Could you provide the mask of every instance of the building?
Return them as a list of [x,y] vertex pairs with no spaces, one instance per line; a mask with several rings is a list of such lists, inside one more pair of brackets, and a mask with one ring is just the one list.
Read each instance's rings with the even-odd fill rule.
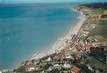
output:
[[27,70],[28,72],[35,71],[35,67],[31,67],[27,68]]
[[74,65],[71,69],[71,73],[79,73],[80,72],[80,68],[79,68],[75,66]]

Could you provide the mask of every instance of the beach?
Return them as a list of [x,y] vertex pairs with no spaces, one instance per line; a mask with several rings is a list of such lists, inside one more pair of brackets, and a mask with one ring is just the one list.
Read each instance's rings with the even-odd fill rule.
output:
[[36,53],[31,57],[29,58],[32,59],[39,59],[46,56],[53,54],[57,51],[61,51],[63,48],[64,50],[66,45],[65,42],[67,39],[68,41],[72,39],[72,35],[77,35],[81,27],[86,19],[84,15],[81,11],[78,11],[74,9],[73,10],[80,13],[80,14],[79,18],[78,16],[79,20],[73,27],[71,27],[69,31],[67,31],[69,32],[64,35],[66,36],[63,36],[57,39],[57,40],[53,45],[52,47],[45,49],[41,50],[40,52]]
[[[106,69],[105,65],[106,63],[106,58],[107,44],[105,42],[103,43],[97,41],[97,39],[90,35],[97,26],[96,25],[100,24],[96,22],[98,22],[102,19],[98,17],[101,15],[99,14],[95,14],[97,13],[96,9],[93,14],[93,8],[92,10],[86,6],[82,5],[80,5],[73,9],[73,10],[79,13],[80,13],[79,19],[74,26],[75,27],[71,27],[67,33],[63,36],[58,38],[54,44],[51,46],[53,47],[45,48],[42,50],[39,51],[41,52],[36,53],[28,59],[25,61],[24,61],[23,65],[22,65],[13,71],[14,72],[29,72],[46,73],[77,73],[77,71],[79,72],[86,73],[93,73],[97,71],[104,73],[105,73]],[[76,69],[74,68],[78,69],[79,70],[74,70]],[[101,68],[102,70],[101,72],[100,70]],[[87,13],[86,11],[87,9]],[[98,70],[96,70],[97,68]],[[102,50],[104,51],[101,51]]]
[[0,45],[1,49],[0,50],[1,55],[0,56],[1,57],[0,62],[1,65],[0,66],[4,68],[10,68],[14,67],[18,64],[19,64],[24,61],[32,57],[32,55],[38,53],[47,48],[51,48],[55,41],[67,33],[71,25],[72,27],[73,25],[77,20],[76,20],[79,14],[80,13],[75,12],[71,9],[72,7],[72,5],[66,4],[43,4],[39,6],[38,5],[34,5],[30,4],[31,5],[19,5],[17,6],[13,5],[9,7],[1,7],[0,9],[2,9],[1,12],[3,14],[0,14],[0,28],[1,34],[0,32],[1,37],[0,40],[2,45]]

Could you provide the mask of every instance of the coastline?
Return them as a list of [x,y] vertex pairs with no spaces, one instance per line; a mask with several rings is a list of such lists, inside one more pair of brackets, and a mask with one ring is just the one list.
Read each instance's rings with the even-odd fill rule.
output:
[[[78,21],[72,25],[71,25],[69,29],[66,29],[69,31],[65,32],[65,34],[60,37],[56,38],[58,39],[50,45],[49,44],[48,48],[41,48],[39,51],[35,52],[29,56],[30,55],[26,56],[28,57],[23,60],[18,62],[17,64],[13,65],[12,66],[10,69],[11,70],[16,69],[21,66],[23,66],[21,65],[25,63],[25,61],[30,60],[34,60],[32,59],[38,60],[45,57],[53,54],[57,52],[55,51],[59,51],[59,52],[63,49],[66,49],[64,48],[65,44],[66,39],[67,40],[71,40],[72,39],[72,35],[74,35],[78,33],[79,31],[79,30],[86,19],[84,16],[83,12],[76,10],[73,6],[71,9],[75,12],[79,13],[79,16],[77,16]],[[63,45],[63,48],[62,47]]]
[[79,31],[81,27],[86,19],[83,13],[83,12],[77,10],[73,8],[74,11],[80,13],[80,16],[76,17],[79,18],[79,21],[73,26],[69,29],[68,33],[67,33],[63,36],[57,39],[55,43],[49,48],[44,49],[40,52],[36,52],[34,55],[29,58],[30,60],[35,59],[39,59],[49,55],[53,54],[57,51],[62,51],[60,50],[64,49],[65,45],[66,47],[65,43],[65,40],[71,40],[72,39],[71,35],[75,35],[78,34]]
[[[101,23],[97,23],[102,20],[101,15],[104,15],[102,14],[97,14],[97,10],[93,11],[92,11],[94,8],[92,10],[86,6],[82,5],[81,5],[74,9],[74,8],[72,9],[79,13],[80,13],[79,17],[76,17],[80,19],[70,28],[69,27],[69,31],[65,33],[64,37],[62,37],[56,41],[52,47],[50,48],[45,49],[42,51],[35,54],[30,58],[25,61],[19,68],[13,70],[13,72],[17,73],[22,72],[28,72],[47,73],[66,73],[75,72],[74,70],[75,68],[79,69],[79,72],[92,73],[97,72],[97,71],[102,73],[107,71],[106,68],[106,59],[107,43],[105,42],[101,42],[97,41],[98,39],[89,34],[92,33],[97,27],[98,29],[97,25]],[[89,12],[84,11],[85,9]],[[101,50],[103,50],[102,52],[101,54]],[[101,33],[100,35],[102,36]],[[76,71],[77,73],[77,70]]]

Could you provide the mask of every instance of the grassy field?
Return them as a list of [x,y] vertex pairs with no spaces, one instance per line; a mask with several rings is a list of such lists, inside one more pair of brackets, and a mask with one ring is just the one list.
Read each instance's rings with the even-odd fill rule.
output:
[[101,21],[100,24],[97,24],[95,29],[90,33],[90,36],[92,36],[98,40],[98,41],[103,42],[107,42],[107,20],[103,20],[105,21]]
[[88,65],[92,65],[91,66],[96,68],[99,69],[103,69],[104,71],[105,67],[105,64],[99,61],[93,57],[92,56],[88,63],[90,64]]

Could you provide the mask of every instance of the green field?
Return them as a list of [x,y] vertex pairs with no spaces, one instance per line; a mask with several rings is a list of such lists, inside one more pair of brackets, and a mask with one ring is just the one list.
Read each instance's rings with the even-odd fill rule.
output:
[[99,69],[103,69],[104,71],[105,67],[105,64],[101,62],[95,58],[94,57],[90,57],[90,60],[88,60],[88,64],[95,68]]
[[90,33],[90,37],[91,36],[95,37],[98,41],[103,42],[107,41],[107,20],[103,20],[105,21],[101,21],[100,24],[97,24],[95,29]]

